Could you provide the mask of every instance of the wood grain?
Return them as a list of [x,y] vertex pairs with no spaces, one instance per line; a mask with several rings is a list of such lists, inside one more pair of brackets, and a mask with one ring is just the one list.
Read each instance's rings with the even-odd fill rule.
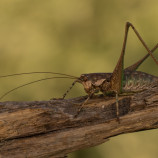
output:
[[117,120],[116,117],[115,97],[104,97],[100,95],[90,100],[84,107],[80,113],[76,118],[74,117],[77,112],[79,105],[84,101],[86,97],[82,97],[64,100],[60,99],[45,101],[19,102],[14,102],[10,101],[4,102],[0,102],[0,157],[5,158],[9,158],[36,157],[40,158],[51,157],[63,157],[69,153],[81,149],[98,145],[107,141],[111,137],[126,133],[152,129],[154,128],[158,128],[158,87],[156,83],[153,87],[145,91],[131,95],[119,97],[120,124]]

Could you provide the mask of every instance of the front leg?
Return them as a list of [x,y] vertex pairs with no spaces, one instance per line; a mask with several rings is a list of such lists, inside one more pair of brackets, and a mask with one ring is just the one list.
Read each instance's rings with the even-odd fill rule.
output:
[[88,101],[88,100],[94,96],[94,92],[90,94],[89,94],[86,100],[81,104],[78,105],[80,106],[75,116],[74,115],[75,119],[79,114],[83,107]]

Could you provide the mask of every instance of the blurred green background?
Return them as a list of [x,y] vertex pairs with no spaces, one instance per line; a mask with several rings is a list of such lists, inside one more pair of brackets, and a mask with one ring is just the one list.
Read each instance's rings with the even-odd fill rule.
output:
[[[49,71],[65,73],[76,76],[78,76],[83,73],[104,72],[112,72],[120,55],[123,41],[125,22],[127,21],[132,22],[148,45],[151,49],[158,41],[158,0],[134,0],[130,1],[124,0],[65,0],[51,0],[47,1],[39,0],[0,0],[0,65],[1,75],[24,72],[37,71]],[[115,137],[106,143],[90,149],[84,150],[70,154],[69,157],[74,158],[88,158],[86,157],[97,158],[154,158],[158,158],[158,130],[151,130],[142,132],[123,135]],[[61,97],[71,84],[73,80],[65,79],[54,79],[30,85],[13,92],[7,96],[1,101],[14,100],[48,100],[53,97]],[[147,53],[135,35],[132,30],[130,30],[126,52],[125,63],[125,67],[130,65],[142,57]],[[24,83],[46,77],[50,77],[52,75],[39,75],[35,75],[4,78],[0,80],[1,86],[0,93],[1,95],[13,88]],[[157,66],[150,57],[141,67],[139,70],[158,76]],[[67,97],[73,97],[85,95],[84,91],[81,85],[76,85]],[[153,54],[158,60],[158,53]]]

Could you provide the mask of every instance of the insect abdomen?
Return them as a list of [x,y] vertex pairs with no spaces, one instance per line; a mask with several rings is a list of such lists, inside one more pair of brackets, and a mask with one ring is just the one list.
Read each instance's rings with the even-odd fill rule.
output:
[[158,77],[142,72],[137,71],[133,72],[127,72],[125,71],[124,75],[123,84],[122,91],[125,92],[136,92],[144,90],[149,88],[156,82],[154,81],[158,81]]

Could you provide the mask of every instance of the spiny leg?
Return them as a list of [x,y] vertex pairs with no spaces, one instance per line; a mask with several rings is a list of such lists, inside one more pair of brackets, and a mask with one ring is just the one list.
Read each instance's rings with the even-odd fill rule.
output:
[[64,99],[69,92],[73,87],[77,81],[75,80],[69,88],[64,94],[62,98],[52,98],[49,100],[57,100]]
[[[129,27],[132,27],[133,31],[134,31],[138,38],[146,49],[156,63],[158,64],[157,60],[153,57],[152,53],[149,49],[146,44],[137,31],[131,23],[127,22],[125,28],[125,33],[123,45],[120,57],[116,66],[113,72],[111,79],[111,90],[117,92],[116,99],[117,98],[119,97],[117,95],[121,93],[122,91],[122,86],[123,82],[124,70],[123,72],[124,66],[124,59],[125,51],[127,40],[128,33]],[[118,105],[118,101],[116,101],[116,105],[117,107],[116,106],[117,110],[119,106]],[[119,115],[117,111],[117,116]]]
[[122,87],[123,74],[124,62],[125,49],[126,47],[127,39],[129,27],[132,27],[133,31],[134,31],[138,38],[146,49],[156,63],[158,64],[157,60],[153,57],[152,53],[149,49],[146,44],[137,31],[131,23],[127,22],[125,28],[125,35],[122,49],[120,57],[116,66],[113,72],[111,80],[111,89],[118,92],[119,93],[121,93]]
[[122,87],[123,74],[124,76],[123,72],[124,66],[124,57],[126,45],[128,33],[129,25],[130,24],[126,23],[125,30],[125,34],[124,38],[123,45],[120,57],[118,61],[112,74],[111,81],[111,87],[112,91],[118,91],[116,92],[121,93]]
[[88,95],[87,99],[81,104],[80,105],[80,106],[75,116],[73,117],[77,117],[82,109],[83,107],[94,94],[95,93],[90,93],[92,94]]
[[77,81],[74,81],[67,91],[65,92],[62,98],[63,100],[69,92],[73,87]]
[[138,32],[132,24],[128,22],[128,25],[131,26],[131,27],[137,36],[140,41],[148,52],[155,62],[157,65],[158,63],[158,61],[157,61],[148,47]]
[[[132,71],[130,72],[135,71],[136,71],[143,62],[148,58],[150,54],[149,53],[146,55],[141,59],[134,64],[126,68],[125,71]],[[152,54],[158,47],[158,44],[154,45],[156,46],[151,50]]]

